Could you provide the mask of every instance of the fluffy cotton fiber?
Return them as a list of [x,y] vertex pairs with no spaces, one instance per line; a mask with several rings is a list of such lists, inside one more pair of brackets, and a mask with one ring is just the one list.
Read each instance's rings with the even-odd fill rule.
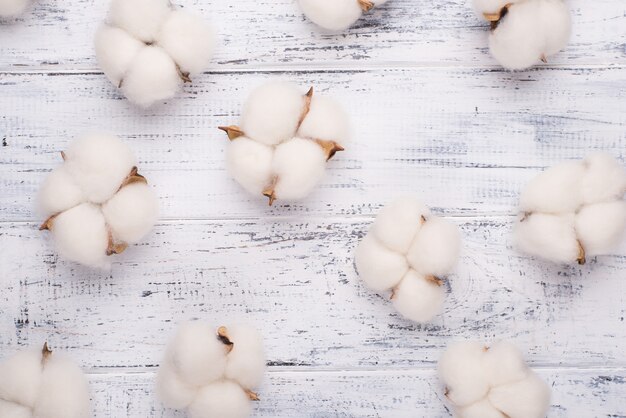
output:
[[558,263],[584,263],[587,257],[607,254],[617,246],[623,238],[626,227],[626,203],[623,199],[626,189],[626,171],[617,160],[607,154],[599,153],[592,155],[581,161],[566,162],[548,169],[530,181],[521,194],[520,201],[520,219],[515,228],[515,236],[516,244],[523,252]]
[[492,23],[492,29],[489,39],[490,50],[495,59],[504,67],[511,70],[522,70],[530,67],[565,48],[569,40],[571,31],[571,17],[567,6],[563,0],[519,0],[515,1],[493,0],[474,0],[474,7],[477,12]]
[[348,117],[338,104],[331,99],[314,95],[312,89],[304,95],[295,85],[283,82],[272,82],[261,86],[252,92],[243,109],[240,126],[219,127],[226,132],[231,141],[227,153],[227,163],[229,171],[234,178],[244,189],[253,194],[264,195],[269,198],[270,206],[276,199],[295,200],[307,197],[323,177],[327,161],[337,152],[343,150],[340,144],[347,140],[349,135]]
[[13,18],[23,13],[26,9],[30,3],[30,0],[0,0],[0,19],[5,18]]
[[87,381],[80,368],[64,356],[52,353],[45,344],[43,350],[30,350],[19,352],[0,363],[0,417],[7,418],[87,418],[91,416],[89,403],[90,397]]
[[361,17],[363,13],[367,12],[373,8],[386,2],[388,0],[299,0],[300,7],[305,15],[316,24],[328,30],[335,31],[345,30],[357,21]]
[[197,16],[182,10],[174,10],[168,0],[112,0],[110,8],[108,22],[98,29],[95,38],[96,57],[105,74],[115,86],[119,87],[130,101],[143,107],[147,107],[173,97],[180,88],[183,82],[191,81],[190,77],[199,74],[207,67],[215,46],[215,36],[211,28]]
[[190,418],[244,418],[249,416],[252,409],[250,400],[258,400],[258,396],[251,389],[261,384],[265,370],[266,364],[262,338],[256,330],[243,325],[236,325],[214,329],[202,322],[189,322],[182,325],[167,347],[165,356],[157,374],[157,394],[167,407],[187,410]]
[[458,260],[461,242],[458,227],[443,219],[433,216],[423,204],[413,198],[404,198],[396,201],[382,209],[368,233],[358,246],[355,255],[355,262],[358,273],[370,289],[379,292],[391,290],[393,305],[406,318],[421,323],[429,321],[442,311],[445,293],[440,276],[447,274],[453,269]]
[[522,355],[516,347],[505,341],[498,342],[489,347],[474,341],[464,341],[451,344],[441,357],[438,366],[440,378],[446,386],[446,396],[454,408],[455,416],[465,418],[545,418],[550,404],[550,388],[525,363]]
[[137,174],[136,161],[129,147],[113,135],[97,134],[78,138],[63,154],[64,164],[52,171],[41,187],[38,199],[39,210],[47,219],[41,227],[51,231],[59,254],[65,258],[91,267],[107,267],[109,263],[107,255],[122,252],[128,244],[139,242],[154,226],[158,213],[156,196],[143,177]]

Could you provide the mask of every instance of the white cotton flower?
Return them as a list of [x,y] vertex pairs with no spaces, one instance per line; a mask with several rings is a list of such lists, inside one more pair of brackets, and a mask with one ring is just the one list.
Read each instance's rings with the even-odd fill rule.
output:
[[236,325],[215,329],[204,323],[198,321],[183,324],[168,345],[164,358],[159,368],[156,379],[157,393],[162,402],[170,408],[187,409],[189,416],[193,418],[245,418],[251,414],[251,400],[259,400],[256,394],[251,389],[261,384],[266,365],[262,338],[257,331],[244,325]]
[[276,199],[297,200],[306,197],[323,178],[327,161],[344,148],[339,144],[346,141],[349,134],[347,116],[335,102],[327,98],[315,96],[312,88],[305,95],[294,85],[283,82],[270,82],[254,90],[245,104],[241,119],[241,126],[227,126],[219,128],[227,133],[231,143],[227,153],[227,164],[229,172],[244,189],[253,194],[262,194],[269,198],[270,206]]
[[0,19],[5,18],[13,18],[23,13],[30,4],[30,0],[0,0]]
[[544,418],[550,406],[550,388],[525,364],[521,354],[513,345],[507,342],[499,342],[490,347],[475,341],[464,341],[451,344],[442,355],[438,365],[440,378],[446,387],[446,396],[454,408],[455,415],[461,418]]
[[52,171],[41,187],[37,201],[41,212],[49,218],[40,227],[51,231],[57,250],[62,257],[88,266],[106,268],[111,264],[106,256],[124,251],[127,245],[140,241],[153,227],[157,218],[157,198],[151,188],[147,186],[145,178],[137,174],[136,160],[129,147],[115,136],[99,134],[86,136],[75,140],[63,154],[64,164]]
[[474,0],[474,7],[477,12],[492,23],[492,30],[489,39],[490,50],[495,59],[504,67],[511,70],[522,70],[530,67],[565,48],[569,40],[571,31],[571,17],[567,6],[563,0],[538,0],[512,1],[490,0]]
[[562,163],[546,170],[530,181],[520,195],[520,219],[514,228],[516,245],[523,252],[558,263],[585,263],[585,257],[607,254],[617,247],[623,238],[626,227],[626,203],[623,199],[626,189],[626,171],[616,159],[606,154],[599,153],[591,155],[582,161]]
[[112,0],[110,8],[108,22],[96,32],[95,41],[97,59],[105,74],[114,85],[119,88],[130,101],[142,107],[148,107],[157,102],[161,102],[175,96],[183,82],[191,81],[190,76],[200,74],[207,67],[215,46],[215,35],[210,27],[200,18],[183,10],[174,10],[168,0]]
[[402,198],[388,205],[381,210],[370,230],[357,247],[355,254],[355,265],[359,275],[370,289],[379,292],[391,290],[393,303],[396,308],[405,318],[418,322],[427,322],[442,311],[445,293],[440,276],[450,273],[458,260],[461,243],[460,233],[457,226],[432,215],[426,206],[413,198]]
[[67,358],[52,352],[44,345],[44,350],[28,350],[19,352],[0,363],[0,417],[7,418],[87,418],[91,416],[89,403],[90,399],[89,390],[86,378],[80,368]]
[[388,0],[299,0],[300,7],[305,15],[316,24],[325,29],[333,31],[345,30],[357,21],[361,17],[363,13],[367,12],[374,7],[379,6]]

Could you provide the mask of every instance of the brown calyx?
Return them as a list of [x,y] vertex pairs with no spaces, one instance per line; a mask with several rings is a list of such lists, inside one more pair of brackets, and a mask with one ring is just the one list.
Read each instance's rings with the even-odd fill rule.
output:
[[329,161],[338,152],[346,150],[335,141],[332,141],[316,139],[315,142],[321,146],[326,156],[326,161]]
[[52,215],[48,218],[40,225],[39,229],[40,231],[47,230],[51,230],[52,228],[54,219],[59,215],[57,214],[53,214],[55,215]]
[[583,247],[581,242],[579,240],[577,241],[578,247],[578,256],[576,261],[577,261],[579,265],[584,265],[586,262],[586,253],[584,247]]
[[442,286],[443,284],[443,280],[433,275],[424,276],[426,277],[424,278],[429,282],[436,284],[438,286]]
[[304,97],[305,99],[305,103],[298,122],[297,129],[299,129],[304,120],[308,114],[310,110],[311,103],[314,91],[313,87],[310,87],[310,88],[307,92]]
[[108,244],[106,252],[106,256],[110,256],[114,254],[120,254],[125,251],[128,247],[128,243],[122,242],[116,243],[113,237],[112,232],[109,228],[108,231]]
[[122,182],[118,190],[118,191],[122,189],[122,188],[131,184],[138,183],[148,184],[147,183],[147,179],[143,176],[138,173],[138,169],[136,166],[132,168],[130,172],[127,176]]
[[369,12],[375,6],[374,2],[373,2],[369,0],[357,0],[359,4],[359,5],[363,12]]
[[250,400],[253,401],[260,401],[260,399],[257,393],[248,389],[245,389],[245,392]]
[[44,344],[41,352],[42,356],[42,365],[46,363],[51,355],[52,355],[52,350],[49,349],[47,342],[44,342]]
[[222,326],[218,328],[217,332],[217,336],[221,343],[222,342],[226,347],[227,353],[231,352],[234,346],[234,344],[230,339],[229,337],[227,328],[224,326]]
[[278,176],[274,176],[271,183],[263,190],[262,194],[267,197],[268,197],[269,201],[269,206],[272,206],[273,204],[276,200],[277,199],[275,191],[276,185],[278,182]]
[[513,3],[509,3],[504,6],[498,11],[494,13],[483,13],[484,18],[491,23],[491,30],[495,30],[498,26],[501,21],[506,15],[509,11],[509,9]]
[[231,141],[245,135],[242,129],[237,126],[233,125],[229,125],[231,126],[219,126],[218,129],[223,131],[226,132],[226,133],[228,137]]
[[179,76],[184,83],[189,83],[192,81],[190,77],[190,73],[188,72],[183,72],[179,65],[177,64],[176,66],[177,72]]

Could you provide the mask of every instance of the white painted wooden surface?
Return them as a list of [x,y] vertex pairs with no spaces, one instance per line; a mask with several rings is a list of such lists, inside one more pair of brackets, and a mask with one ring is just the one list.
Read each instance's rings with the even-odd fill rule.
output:
[[[191,0],[184,5],[211,18],[218,27],[223,43],[209,71],[167,104],[145,111],[131,107],[97,70],[90,38],[107,7],[104,0],[38,0],[31,11],[12,25],[0,26],[0,357],[45,340],[73,355],[89,374],[92,383],[94,417],[181,417],[153,400],[152,379],[166,340],[180,319],[201,318],[218,323],[244,318],[256,324],[265,334],[271,368],[254,415],[268,417],[449,417],[434,370],[439,353],[453,338],[512,338],[528,355],[528,361],[551,383],[554,393],[549,417],[626,417],[626,244],[584,266],[555,266],[523,256],[512,249],[510,232],[519,190],[538,170],[564,159],[581,158],[592,150],[607,150],[623,161],[626,157],[626,5],[622,0],[570,1],[575,23],[571,46],[544,67],[520,73],[501,72],[486,52],[484,27],[465,1],[392,0],[342,35],[323,34],[303,18],[293,0]],[[40,219],[33,211],[33,196],[46,173],[59,162],[59,153],[75,135],[104,127],[129,141],[141,161],[141,170],[155,186],[161,201],[162,219],[149,238],[117,259],[110,272],[90,271],[57,258],[46,237],[35,229]],[[346,152],[333,161],[322,186],[305,201],[268,208],[265,201],[244,194],[223,169],[225,139],[215,126],[236,121],[243,100],[252,87],[272,77],[287,78],[338,98],[352,114],[355,135]],[[384,296],[367,291],[354,272],[352,252],[379,208],[395,196],[412,192],[461,226],[465,243],[457,272],[449,277],[445,314],[425,327],[400,319]]]

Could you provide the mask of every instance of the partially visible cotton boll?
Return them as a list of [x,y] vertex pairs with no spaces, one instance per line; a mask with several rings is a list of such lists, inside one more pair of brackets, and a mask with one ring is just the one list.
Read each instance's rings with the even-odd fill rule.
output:
[[259,142],[269,145],[275,145],[292,138],[296,131],[305,105],[305,96],[294,84],[283,82],[273,82],[262,85],[252,92],[245,105],[242,115],[241,125],[247,136]]
[[504,384],[524,379],[528,373],[528,369],[523,358],[523,356],[519,349],[509,342],[505,341],[500,341],[491,345],[484,355],[483,362],[485,372],[490,385],[493,386]]
[[520,210],[528,212],[533,212],[537,211],[551,213],[558,213],[577,210],[582,203],[582,196],[580,190],[580,185],[585,173],[585,165],[579,161],[562,163],[548,169],[535,177],[527,184],[522,192],[520,199]]
[[577,239],[575,229],[575,219],[573,214],[557,215],[539,213],[535,213],[527,217],[522,221],[517,223],[515,229],[515,239],[517,247],[522,251],[532,255],[538,256],[555,262],[564,263],[570,263],[576,261],[580,255],[580,248]]
[[404,317],[413,321],[422,323],[427,322],[442,312],[445,295],[445,290],[438,281],[431,277],[427,277],[420,274],[413,270],[409,270],[398,286],[395,288],[392,300],[394,306]]
[[387,205],[379,212],[373,225],[372,231],[381,242],[390,249],[401,254],[406,254],[415,238],[417,232],[430,214],[429,209],[415,198],[406,197],[398,199]]
[[487,376],[483,366],[483,358],[487,349],[484,344],[474,341],[463,341],[453,343],[448,346],[439,361],[438,366],[439,375],[441,379],[446,386],[447,392],[446,396],[458,407],[465,407],[481,400],[488,394],[490,388]]
[[92,267],[108,267],[109,263],[106,259],[106,255],[109,244],[109,239],[104,217],[98,207],[90,203],[83,203],[58,215],[54,218],[52,230],[57,250],[64,258]]
[[41,352],[38,350],[26,350],[17,353],[3,360],[0,364],[0,392],[0,399],[13,403],[17,403],[23,405],[34,405],[41,385],[41,374],[42,370],[41,359]]
[[84,193],[74,180],[71,175],[65,167],[61,166],[52,171],[45,180],[40,189],[37,200],[39,211],[45,216],[50,216],[71,208],[79,204],[85,200]]
[[76,364],[65,358],[53,355],[44,366],[42,377],[42,389],[34,406],[33,415],[38,418],[89,418],[91,414],[89,402],[89,389],[87,381],[83,372]]
[[622,199],[626,191],[626,170],[615,158],[608,154],[604,153],[597,153],[589,156],[583,161],[587,168],[582,181],[581,191],[583,199],[586,204],[605,202],[617,199]]
[[145,47],[144,43],[134,38],[125,31],[116,27],[112,27],[107,25],[102,25],[95,34],[95,46],[98,63],[105,74],[114,85],[118,86],[124,77],[134,59],[141,49]]
[[190,406],[189,411],[190,418],[247,418],[251,413],[251,407],[250,402],[244,390],[238,385],[230,381],[214,383],[201,389],[195,400]]
[[571,16],[567,4],[562,0],[540,0],[541,7],[539,15],[534,17],[540,21],[545,36],[543,53],[546,57],[557,53],[566,47],[571,35]]
[[234,381],[245,388],[252,388],[260,385],[262,381],[266,368],[266,362],[261,333],[252,328],[244,325],[234,325],[227,328],[228,337],[233,344],[233,347],[227,357],[227,362],[225,370],[225,377]]
[[326,158],[322,148],[314,142],[306,139],[295,138],[276,147],[273,159],[272,170],[278,180],[274,189],[277,198],[287,200],[299,199],[303,198],[310,193],[313,188],[317,185],[324,175]]
[[17,16],[23,13],[26,9],[30,3],[30,0],[0,0],[0,18],[12,18]]
[[132,102],[143,107],[148,107],[156,103],[174,97],[182,82],[175,63],[169,55],[161,48],[156,46],[143,47],[132,62],[123,80],[121,88],[125,96]]
[[508,418],[544,418],[550,406],[550,388],[541,378],[531,371],[525,379],[516,382],[494,387],[490,390],[488,397],[489,401],[499,410],[503,412]]
[[139,241],[153,228],[158,216],[158,206],[157,198],[152,188],[143,182],[128,185],[124,187],[102,206],[102,211],[107,223],[111,229],[115,238],[127,243],[135,243]]
[[189,384],[182,380],[176,371],[173,364],[169,361],[164,361],[158,368],[156,379],[156,392],[159,397],[166,407],[179,409],[186,408],[192,403],[196,396],[197,392],[197,388]]
[[359,4],[358,0],[299,0],[300,7],[305,15],[312,21],[323,28],[334,31],[338,31],[346,29],[356,22],[361,16],[363,11]]
[[357,270],[359,275],[370,289],[379,292],[396,287],[408,271],[409,266],[404,255],[393,251],[387,248],[380,243],[373,234],[370,233],[360,242],[355,253],[355,261]]
[[594,204],[583,207],[576,216],[576,233],[587,255],[592,256],[610,253],[623,239],[626,229],[626,201],[618,201],[614,202]]
[[265,144],[257,142],[245,137],[240,137],[233,140],[227,150],[227,166],[230,173],[239,184],[250,193],[260,195],[264,190],[272,182],[272,169],[273,149]]
[[116,136],[104,134],[93,134],[81,137],[72,142],[64,154],[66,159],[65,166],[68,172],[83,192],[88,200],[94,203],[102,203],[111,198],[119,188],[122,182],[129,174],[136,164],[136,160],[129,147]]
[[347,142],[350,135],[349,119],[346,113],[340,105],[332,99],[321,96],[313,96],[311,100],[309,111],[303,121],[298,131],[299,136],[307,138],[321,139],[343,143]]
[[215,35],[209,25],[202,19],[199,16],[180,10],[171,13],[164,22],[157,37],[157,42],[173,59],[180,67],[183,72],[187,72],[191,74],[197,74],[202,72],[206,68],[213,53],[215,45]]
[[109,17],[112,24],[123,29],[142,41],[147,42],[154,42],[161,26],[171,11],[169,0],[112,0],[110,7]]
[[448,273],[453,269],[459,257],[461,242],[460,233],[457,226],[441,218],[432,217],[423,224],[417,233],[407,255],[408,260],[412,267],[422,274],[440,276]]

